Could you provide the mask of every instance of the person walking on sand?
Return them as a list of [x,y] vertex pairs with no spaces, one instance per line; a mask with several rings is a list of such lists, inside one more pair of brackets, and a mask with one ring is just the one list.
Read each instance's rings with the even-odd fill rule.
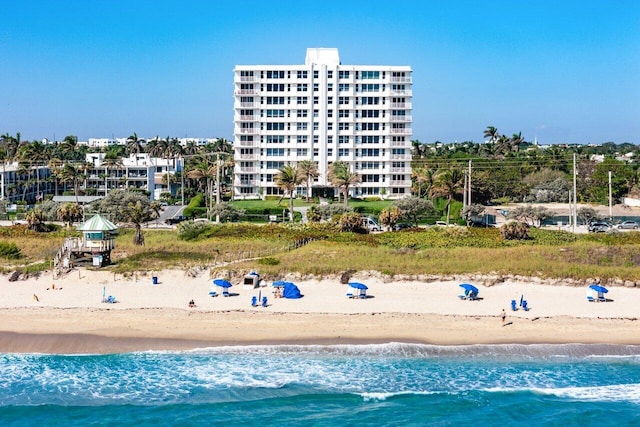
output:
[[502,323],[503,327],[504,326],[506,319],[506,313],[504,309],[502,309],[501,317]]

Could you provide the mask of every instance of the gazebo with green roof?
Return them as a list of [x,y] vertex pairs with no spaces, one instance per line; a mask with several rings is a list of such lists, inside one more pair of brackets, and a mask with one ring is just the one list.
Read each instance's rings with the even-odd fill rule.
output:
[[93,266],[104,266],[110,263],[110,251],[115,248],[115,238],[118,232],[117,226],[110,221],[98,214],[77,227],[83,234],[82,240],[71,249],[74,254],[74,260],[86,259],[90,254]]

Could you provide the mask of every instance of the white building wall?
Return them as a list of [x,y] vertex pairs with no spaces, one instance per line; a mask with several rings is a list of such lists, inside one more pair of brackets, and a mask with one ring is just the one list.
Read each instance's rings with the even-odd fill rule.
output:
[[407,66],[341,66],[337,49],[307,49],[305,65],[270,65],[236,66],[234,73],[234,135],[235,165],[234,188],[235,196],[250,198],[280,193],[272,179],[282,165],[308,159],[318,162],[320,176],[313,186],[329,186],[327,175],[330,164],[338,160],[346,161],[363,178],[363,182],[351,190],[352,195],[400,197],[410,194],[412,70]]

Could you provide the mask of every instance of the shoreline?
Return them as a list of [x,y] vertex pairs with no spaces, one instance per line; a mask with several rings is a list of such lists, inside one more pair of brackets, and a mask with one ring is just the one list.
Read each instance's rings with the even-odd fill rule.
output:
[[[47,274],[16,282],[9,282],[7,276],[0,276],[0,353],[100,354],[152,350],[187,350],[213,346],[365,344],[399,342],[441,345],[504,344],[551,344],[572,343],[640,345],[640,326],[637,309],[640,305],[640,288],[611,287],[605,303],[587,302],[584,286],[548,285],[517,280],[510,280],[489,286],[478,284],[480,300],[473,301],[461,300],[459,282],[451,280],[429,282],[411,281],[386,282],[369,274],[355,274],[352,280],[367,283],[367,299],[350,299],[345,296],[350,288],[335,278],[294,280],[304,296],[300,299],[275,298],[270,281],[260,288],[246,287],[234,282],[230,297],[209,297],[212,284],[208,273],[194,277],[179,270],[158,271],[159,282],[153,285],[151,278],[116,278],[111,272],[86,270],[54,280]],[[510,303],[525,298],[531,310],[512,311]],[[250,301],[257,296],[268,296],[268,307],[252,307]],[[113,295],[118,302],[113,304],[102,302],[103,296]],[[195,299],[196,308],[189,308],[188,301]],[[501,319],[502,309],[506,314],[505,326]]]
[[[504,327],[499,316],[475,316],[393,313],[347,314],[325,313],[254,313],[246,311],[216,312],[166,309],[144,310],[45,309],[35,311],[31,309],[0,310],[0,352],[8,353],[83,354],[106,354],[145,351],[185,351],[210,347],[264,345],[349,345],[397,342],[446,346],[504,344],[601,344],[640,345],[640,331],[638,320],[634,318],[573,318],[564,316],[527,319],[508,316]],[[62,331],[58,322],[52,323],[52,318],[73,324]],[[33,323],[41,325],[31,331]]]

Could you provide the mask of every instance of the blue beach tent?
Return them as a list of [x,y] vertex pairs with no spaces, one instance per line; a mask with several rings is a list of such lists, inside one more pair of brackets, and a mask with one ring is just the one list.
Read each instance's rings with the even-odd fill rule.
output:
[[298,287],[293,283],[289,282],[285,282],[284,287],[283,285],[282,298],[297,299],[302,297],[302,296]]

